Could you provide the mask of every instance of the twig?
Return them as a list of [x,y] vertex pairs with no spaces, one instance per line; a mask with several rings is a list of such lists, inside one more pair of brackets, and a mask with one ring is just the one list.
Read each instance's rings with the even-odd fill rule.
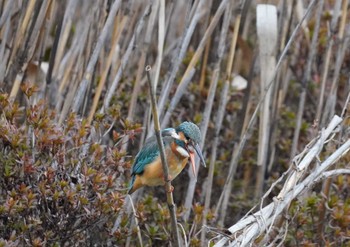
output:
[[[301,174],[316,156],[318,150],[321,150],[327,139],[323,137],[330,135],[335,128],[341,123],[341,119],[336,115],[323,134],[305,156],[298,166],[297,170],[290,169],[290,178],[285,183],[282,190],[278,196],[274,198],[274,202],[261,209],[253,215],[247,216],[233,226],[228,229],[232,234],[241,232],[245,233],[238,236],[235,241],[232,242],[230,246],[236,246],[240,244],[244,246],[254,240],[263,232],[270,228],[270,227],[274,222],[276,216],[281,214],[294,198],[304,191],[313,186],[323,178],[325,171],[349,150],[350,146],[350,142],[349,140],[345,143],[313,171],[304,180],[299,181],[300,176],[296,175],[298,178],[292,181],[293,174]],[[227,238],[223,238],[214,246],[223,246],[228,240]],[[348,173],[348,169],[342,169],[347,173]],[[333,174],[339,174],[337,171]]]
[[136,213],[135,207],[134,206],[133,201],[130,195],[127,195],[129,198],[130,203],[133,211],[134,215],[135,224],[137,229],[137,233],[139,241],[141,247],[143,247],[142,237],[141,235],[141,231],[139,225],[138,219]]
[[145,69],[147,74],[149,89],[150,89],[151,103],[153,117],[154,123],[154,127],[155,133],[157,140],[161,158],[164,178],[165,184],[165,188],[167,197],[167,201],[172,223],[172,233],[174,238],[174,242],[175,246],[181,246],[180,241],[179,234],[177,226],[177,222],[175,209],[175,205],[173,199],[172,188],[167,161],[165,156],[165,152],[164,145],[161,134],[160,125],[158,115],[157,107],[156,103],[155,94],[153,90],[154,89],[151,81],[150,74],[151,67],[147,65]]
[[333,170],[327,171],[323,173],[322,174],[316,181],[317,182],[322,181],[324,179],[333,177],[341,175],[345,175],[345,174],[349,175],[350,173],[350,169],[337,169]]
[[181,229],[185,244],[183,245],[187,247],[188,245],[189,247],[188,243],[185,230],[183,226],[181,225],[183,224],[178,223],[177,224],[180,228]]

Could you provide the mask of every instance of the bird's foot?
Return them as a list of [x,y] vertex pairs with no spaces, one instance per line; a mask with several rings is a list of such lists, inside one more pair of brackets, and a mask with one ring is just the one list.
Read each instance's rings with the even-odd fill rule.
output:
[[172,181],[172,179],[171,175],[168,175],[167,181],[164,182],[167,182]]
[[169,190],[167,190],[168,193],[172,193],[174,189],[174,187],[172,186],[170,186]]
[[169,174],[166,180],[164,176],[164,178],[165,188],[168,193],[172,193],[174,189],[174,188],[171,184],[169,190],[167,187],[167,183],[173,180],[172,179],[172,178]]

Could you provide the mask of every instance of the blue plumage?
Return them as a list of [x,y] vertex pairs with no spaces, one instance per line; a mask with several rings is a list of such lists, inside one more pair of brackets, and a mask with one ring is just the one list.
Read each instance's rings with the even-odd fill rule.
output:
[[199,144],[201,141],[201,134],[200,130],[197,125],[194,124],[186,121],[182,123],[176,128],[176,132],[183,132],[186,138],[186,139],[190,139],[194,141],[195,143]]
[[[152,136],[146,140],[144,145],[143,146],[143,147],[136,156],[132,167],[131,179],[130,186],[128,187],[132,188],[133,185],[137,174],[142,174],[146,165],[152,163],[160,154],[160,152],[157,141],[156,136]],[[164,146],[169,145],[172,139],[171,134],[176,133],[174,128],[167,128],[163,130],[162,131],[163,142]]]
[[[170,175],[174,179],[182,170],[186,166],[188,159],[191,162],[194,174],[195,172],[195,168],[194,153],[197,153],[203,165],[205,166],[205,162],[201,151],[199,145],[201,141],[201,134],[198,126],[190,122],[182,122],[176,129],[172,128],[169,128],[162,130],[161,134],[163,138],[163,142],[164,146],[167,151],[167,155]],[[161,163],[156,160],[160,157],[160,152],[156,136],[153,136],[147,139],[143,147],[136,156],[132,167],[130,187],[128,193],[130,194],[139,188],[146,185],[151,186],[156,186],[161,184],[163,180]]]

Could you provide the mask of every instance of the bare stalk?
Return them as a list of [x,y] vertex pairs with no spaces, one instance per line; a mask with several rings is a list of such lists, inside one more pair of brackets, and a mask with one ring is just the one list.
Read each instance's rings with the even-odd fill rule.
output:
[[96,111],[99,100],[107,78],[108,72],[110,68],[114,54],[115,54],[117,44],[120,37],[120,34],[126,22],[126,18],[122,18],[124,19],[120,22],[115,22],[115,26],[120,25],[119,31],[117,32],[115,31],[113,36],[112,39],[112,43],[111,48],[108,55],[107,60],[104,67],[105,67],[103,71],[95,94],[88,118],[88,125],[90,125],[92,121],[94,115]]
[[154,124],[155,128],[154,129],[157,140],[161,158],[164,178],[165,184],[165,188],[167,197],[167,201],[170,214],[172,223],[172,233],[174,240],[174,245],[181,247],[177,223],[176,215],[175,206],[173,198],[171,181],[169,176],[169,172],[167,160],[165,155],[165,151],[164,144],[162,139],[160,126],[156,101],[154,90],[154,86],[152,84],[149,71],[150,73],[151,67],[146,65],[146,71],[148,79],[148,83],[150,92],[152,112],[153,116]]
[[66,45],[69,35],[70,30],[71,32],[71,27],[73,22],[73,18],[76,8],[78,4],[78,1],[74,0],[69,0],[67,4],[66,11],[65,11],[62,25],[62,29],[60,33],[60,36],[58,45],[54,62],[54,64],[50,64],[50,66],[53,66],[52,70],[53,68],[52,74],[54,79],[57,79],[58,73],[59,65],[63,56],[64,49]]
[[[265,96],[263,96],[260,100],[254,111],[245,131],[239,143],[238,148],[236,148],[231,161],[232,164],[236,164],[238,161],[248,137],[248,135],[251,131],[254,123],[256,119],[258,111]],[[271,81],[268,86],[265,90],[265,94],[270,86],[271,86],[276,75],[282,62],[286,55],[286,54],[295,38],[301,26],[301,24],[309,14],[316,1],[317,0],[313,0],[309,5],[307,10],[302,20],[298,24],[294,30],[288,42],[279,58],[278,62],[275,69],[274,74]],[[225,196],[229,196],[227,192],[228,189],[231,185],[231,180],[236,170],[230,168],[224,187],[217,204],[217,211],[223,211],[227,208],[223,208],[223,200]],[[232,167],[234,166],[229,166]]]
[[[337,127],[343,121],[339,116],[334,116],[327,129],[323,130],[318,138],[310,142],[311,147],[306,147],[304,152],[294,158],[297,169],[291,169],[288,171],[289,177],[286,181],[281,191],[277,197],[275,197],[273,202],[261,209],[252,215],[248,215],[228,229],[235,237],[231,241],[226,237],[222,237],[222,239],[213,246],[217,247],[226,246],[247,246],[258,238],[261,234],[265,234],[270,232],[277,216],[281,214],[289,205],[291,201],[298,197],[301,193],[307,191],[322,179],[324,179],[325,171],[329,168],[349,151],[350,147],[350,140],[347,141],[342,145],[331,155],[320,164],[314,168],[314,170],[309,169],[309,166],[321,151],[324,145],[328,142],[327,137],[330,136]],[[345,174],[348,173],[348,169],[341,169]],[[329,176],[340,173],[327,173],[327,176]],[[307,168],[309,172],[307,176],[304,175]],[[267,192],[270,193],[271,189]]]
[[86,91],[91,80],[93,71],[100,53],[102,49],[108,34],[110,31],[114,21],[116,14],[119,9],[121,2],[120,0],[115,0],[111,8],[105,24],[102,30],[90,59],[85,71],[84,74],[82,82],[80,84],[76,94],[74,98],[72,109],[74,112],[78,112],[83,102],[83,99],[85,95]]
[[[234,59],[236,47],[239,31],[240,24],[241,18],[241,13],[236,16],[235,22],[235,26],[234,33],[231,44],[230,51],[229,60],[226,69],[226,82],[224,83],[229,83],[228,79],[229,80],[231,80],[230,76],[231,78],[232,67]],[[231,192],[231,188],[227,188],[226,194],[222,205],[222,209],[219,222],[219,225],[223,223],[226,216],[226,209],[228,205],[228,200],[230,196]],[[230,166],[229,170],[234,170],[235,164],[231,162],[230,161]],[[230,185],[232,182],[233,176],[232,176],[230,182],[229,180]]]
[[[161,93],[158,105],[160,115],[162,116],[165,105],[165,103],[169,96],[170,90],[174,82],[175,78],[185,54],[196,26],[201,16],[199,11],[197,11],[195,16],[194,16],[189,24],[186,28],[182,37],[180,43],[178,50],[174,53],[175,56],[172,62],[171,69],[166,82]],[[190,13],[190,1],[188,1],[186,11],[186,17],[188,20]],[[193,6],[193,9],[201,8],[202,4],[198,3],[198,5]],[[204,0],[199,1],[204,2]]]
[[[260,78],[260,97],[265,94],[264,90],[272,80],[273,82],[275,78],[272,79],[276,62],[277,40],[277,11],[276,6],[267,4],[259,4],[256,11],[257,19],[256,25],[259,43]],[[267,163],[268,162],[270,139],[272,109],[270,109],[276,85],[276,83],[274,83],[267,91],[260,109],[259,126],[259,141],[258,146],[257,169],[255,189],[255,198],[260,198],[263,190]]]
[[128,62],[130,56],[133,49],[136,37],[139,35],[144,25],[145,20],[146,16],[148,16],[152,5],[148,5],[145,9],[143,14],[138,23],[135,31],[129,43],[121,62],[116,75],[106,94],[103,107],[100,112],[103,112],[108,108],[113,95],[114,94],[119,82],[122,77],[122,74]]
[[325,60],[322,71],[323,71],[322,75],[321,86],[320,94],[319,96],[317,108],[315,119],[320,122],[319,127],[322,127],[321,122],[323,108],[325,91],[328,74],[330,67],[333,44],[334,44],[334,40],[332,36],[334,31],[336,27],[338,16],[340,5],[341,0],[337,0],[336,5],[335,3],[334,14],[331,22],[330,29],[328,38],[327,49],[325,55]]
[[[216,156],[217,147],[219,142],[219,135],[222,125],[229,88],[229,78],[227,78],[223,89],[221,95],[219,107],[215,129],[215,136],[214,143],[212,147],[212,151],[211,156],[209,167],[209,172],[207,180],[207,188],[205,196],[205,204],[203,214],[202,226],[207,226],[207,215],[209,211],[211,198]],[[218,57],[215,67],[212,84],[210,90],[210,95],[209,93],[207,104],[210,102],[210,108],[208,110],[209,112],[205,111],[204,115],[205,116],[206,123],[202,123],[201,128],[203,125],[207,129],[208,124],[212,109],[212,106],[215,94],[220,72],[220,67],[224,53],[226,49],[225,42],[227,38],[227,34],[232,14],[232,5],[231,2],[225,12],[222,29],[220,34],[220,38],[217,51]],[[201,238],[201,242],[203,246],[205,243],[206,229],[202,227]],[[234,43],[237,39],[237,35],[234,35],[239,32],[236,29],[232,39]],[[235,28],[239,28],[239,20],[238,25],[236,24]]]
[[134,218],[137,230],[137,234],[139,242],[141,247],[143,247],[143,244],[142,239],[141,232],[138,221],[138,218],[136,214],[136,210],[133,203],[132,197],[129,195],[128,194],[130,204],[133,212],[134,214]]
[[205,46],[213,32],[220,19],[221,16],[226,8],[229,1],[227,0],[223,0],[217,10],[211,22],[202,39],[185,72],[181,80],[174,96],[162,122],[162,127],[164,127],[168,125],[170,118],[171,115],[183,94],[184,92],[182,84],[186,83],[185,82],[191,80],[189,79],[191,72],[191,71],[195,69],[195,65],[200,57],[205,47]]
[[[36,47],[40,31],[41,31],[44,24],[44,19],[50,6],[52,2],[51,0],[47,0],[42,3],[41,7],[38,11],[37,18],[32,20],[33,22],[31,26],[32,30],[28,31],[30,35],[29,35],[23,48],[23,51],[16,55],[20,56],[16,58],[14,63],[9,70],[8,74],[6,76],[5,81],[12,83],[12,79],[16,77],[18,70],[25,71],[27,68],[29,62],[32,58]],[[23,78],[21,75],[21,80],[15,80],[14,84],[11,91],[10,97],[14,98],[17,94],[19,86]],[[22,23],[22,28],[27,26]],[[25,30],[23,30],[23,34],[21,33],[20,35],[24,35]],[[19,42],[21,41],[17,41],[16,44],[20,45]],[[18,51],[21,51],[20,47]],[[26,15],[27,18],[27,12]]]
[[310,51],[308,55],[306,69],[304,75],[304,77],[302,83],[302,91],[300,97],[299,105],[298,110],[296,121],[296,128],[295,126],[291,153],[291,158],[294,157],[297,152],[297,146],[299,138],[300,130],[302,122],[302,117],[304,112],[304,108],[306,99],[306,92],[311,76],[311,72],[312,66],[316,52],[316,48],[318,47],[318,36],[320,27],[320,23],[323,9],[324,1],[325,0],[321,0],[318,4],[319,4],[318,9],[316,15],[316,22],[315,29],[313,33],[312,42],[311,41]]

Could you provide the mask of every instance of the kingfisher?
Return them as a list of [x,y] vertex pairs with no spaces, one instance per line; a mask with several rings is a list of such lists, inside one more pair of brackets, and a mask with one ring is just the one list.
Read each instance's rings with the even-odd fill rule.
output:
[[[200,160],[204,167],[206,167],[202,152],[199,146],[201,139],[201,132],[197,125],[191,122],[185,121],[176,128],[168,128],[161,131],[161,133],[164,145],[166,157],[169,168],[169,178],[171,181],[175,179],[184,168],[189,160],[192,166],[192,170],[195,176],[196,169],[195,158],[195,152],[199,156]],[[156,186],[165,184],[161,159],[160,152],[157,141],[156,136],[152,136],[146,140],[143,147],[136,156],[132,167],[130,188],[127,194],[131,194],[138,189],[144,186]]]

